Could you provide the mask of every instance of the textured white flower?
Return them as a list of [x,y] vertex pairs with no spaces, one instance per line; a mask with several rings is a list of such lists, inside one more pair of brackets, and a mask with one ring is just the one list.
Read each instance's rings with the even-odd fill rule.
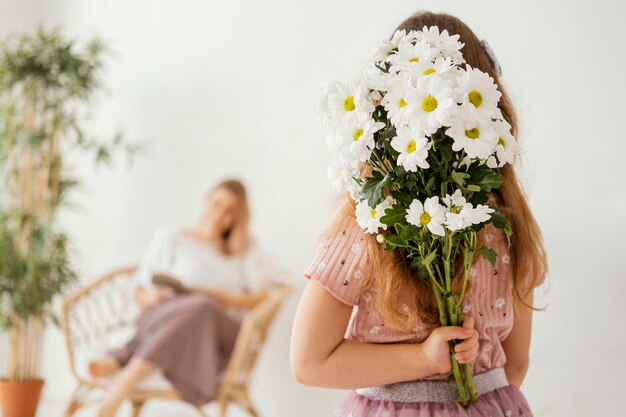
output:
[[388,113],[388,117],[394,126],[398,127],[406,124],[407,122],[413,115],[417,106],[417,100],[418,98],[416,89],[411,86],[403,79],[392,84],[382,100],[382,104]]
[[339,126],[353,123],[367,119],[370,115],[374,108],[373,104],[368,100],[368,90],[360,83],[352,81],[342,83],[336,82],[329,87],[327,105],[331,116],[334,122]]
[[426,135],[430,135],[436,132],[442,126],[449,126],[452,117],[456,112],[458,106],[453,98],[455,93],[448,82],[434,73],[432,76],[418,78],[416,87],[417,103],[414,107],[414,117],[411,118],[410,124],[419,127]]
[[442,225],[445,220],[445,208],[440,204],[437,196],[427,198],[423,204],[419,200],[414,199],[407,210],[406,221],[411,224],[418,226],[426,226],[431,233],[440,236],[444,236],[445,232]]
[[445,214],[446,218],[444,223],[449,230],[454,231],[463,229],[472,225],[481,223],[486,221],[491,217],[490,214],[495,211],[488,206],[482,205],[480,204],[475,207],[470,203],[464,203],[460,209],[458,207],[454,210],[450,211]]
[[453,81],[453,77],[456,77],[457,70],[451,59],[442,57],[437,57],[434,62],[429,63],[424,70],[420,75],[423,76],[428,76],[432,74],[435,74],[447,80]]
[[416,172],[418,167],[425,169],[430,167],[427,159],[428,155],[428,151],[433,144],[417,129],[403,126],[396,131],[398,135],[391,140],[391,145],[396,151],[400,153],[397,160],[397,164],[403,166],[405,170],[409,171]]
[[446,194],[446,196],[442,198],[442,202],[445,204],[449,211],[459,211],[466,202],[466,200],[462,193],[460,189],[456,189],[452,195]]
[[388,226],[380,222],[380,218],[384,215],[386,209],[390,207],[394,200],[388,197],[380,203],[375,208],[371,208],[368,204],[367,200],[363,200],[358,203],[356,207],[356,214],[357,222],[361,228],[366,229],[369,234],[377,233],[379,228],[386,230]]
[[407,30],[402,29],[395,32],[390,40],[385,39],[381,41],[372,54],[375,61],[381,61],[386,60],[389,54],[400,45],[401,42],[415,40],[416,31],[410,31],[408,37],[406,31]]
[[428,42],[441,53],[442,56],[449,57],[457,64],[463,64],[465,61],[460,51],[464,45],[464,44],[459,41],[460,35],[456,34],[451,36],[446,29],[440,32],[438,26],[429,26],[431,27],[423,26],[420,38]]
[[455,151],[465,150],[469,158],[475,158],[486,159],[492,154],[497,143],[498,137],[491,120],[487,119],[472,111],[468,110],[464,104],[461,108],[460,113],[454,118],[450,127],[446,130],[446,134],[451,137],[454,141],[452,148]]
[[374,133],[386,126],[385,123],[379,122],[375,122],[373,119],[369,118],[364,121],[359,121],[356,123],[351,125],[345,126],[339,130],[339,135],[340,146],[348,149],[354,157],[362,162],[366,162],[371,157],[371,152],[375,145],[374,137]]
[[392,73],[400,73],[405,72],[409,75],[420,75],[432,65],[432,61],[436,58],[437,51],[431,47],[429,43],[421,41],[413,42],[404,41],[399,44],[397,52],[391,54],[387,59],[391,64],[389,71]]
[[471,104],[468,108],[476,111],[483,116],[490,118],[497,114],[498,108],[498,104],[501,94],[497,89],[494,79],[485,73],[468,65],[466,70],[460,70],[457,74],[459,101],[464,104]]
[[339,157],[333,158],[333,160],[327,171],[329,177],[332,181],[333,187],[337,192],[342,192],[349,191],[354,200],[358,190],[358,184],[354,181],[353,177],[358,177],[359,174],[356,163],[351,163]]
[[514,160],[514,156],[521,152],[521,148],[511,133],[511,127],[509,123],[504,120],[497,120],[492,123],[498,135],[498,139],[496,147],[496,155],[499,162],[497,166],[501,167],[508,163],[512,163]]
[[380,97],[373,97],[372,94],[380,96],[379,91],[384,92],[388,90],[395,80],[397,76],[382,71],[377,67],[376,63],[373,62],[366,65],[361,73],[360,78],[363,85],[367,88],[376,91],[370,92],[370,99],[380,100]]

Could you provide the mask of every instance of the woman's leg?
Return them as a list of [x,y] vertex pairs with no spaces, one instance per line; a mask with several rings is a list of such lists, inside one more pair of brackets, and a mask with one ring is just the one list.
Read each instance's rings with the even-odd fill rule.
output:
[[106,396],[97,413],[97,417],[114,417],[116,412],[124,398],[130,393],[140,380],[156,368],[153,364],[139,357],[133,357],[128,364],[119,373],[109,386]]

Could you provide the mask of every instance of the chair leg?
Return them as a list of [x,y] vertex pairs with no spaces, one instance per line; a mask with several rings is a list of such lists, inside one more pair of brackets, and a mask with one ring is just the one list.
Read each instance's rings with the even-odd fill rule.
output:
[[253,417],[259,417],[259,415],[257,411],[250,401],[249,399],[244,403],[242,404],[248,413]]
[[82,398],[84,394],[84,387],[81,383],[74,391],[66,408],[64,412],[64,417],[72,417],[83,405]]
[[222,398],[221,398],[218,403],[218,416],[221,417],[225,417],[226,415],[226,411],[228,406],[228,402],[226,399]]
[[132,411],[131,416],[134,417],[138,417],[140,413],[141,409],[145,403],[145,400],[132,400],[131,403],[132,407]]
[[198,406],[195,407],[198,414],[202,417],[208,417],[208,416],[204,411],[202,407]]

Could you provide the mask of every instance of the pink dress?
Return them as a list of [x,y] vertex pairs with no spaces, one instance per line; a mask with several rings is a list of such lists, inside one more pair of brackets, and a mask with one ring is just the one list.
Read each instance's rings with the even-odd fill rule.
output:
[[[311,262],[304,274],[307,279],[314,279],[340,301],[355,308],[346,332],[346,337],[353,340],[371,343],[384,343],[408,341],[414,339],[420,342],[428,337],[428,330],[417,326],[410,335],[387,326],[372,304],[375,294],[375,289],[359,294],[357,285],[367,267],[366,231],[358,226],[354,217],[349,217],[336,227],[330,238],[321,241]],[[475,321],[475,328],[479,334],[479,353],[473,364],[474,375],[505,365],[506,357],[501,343],[511,331],[513,323],[512,280],[506,238],[503,231],[490,224],[485,227],[487,245],[499,253],[494,267],[482,256],[471,268],[472,289],[464,298],[462,306],[464,313],[472,316]],[[374,400],[351,391],[334,415],[340,417],[347,416],[392,417],[469,416],[503,417],[522,416],[531,417],[532,413],[523,394],[515,385],[510,385],[482,394],[477,402],[466,408],[455,402],[416,402],[412,403]],[[445,380],[449,374],[435,374],[423,379],[428,380]]]

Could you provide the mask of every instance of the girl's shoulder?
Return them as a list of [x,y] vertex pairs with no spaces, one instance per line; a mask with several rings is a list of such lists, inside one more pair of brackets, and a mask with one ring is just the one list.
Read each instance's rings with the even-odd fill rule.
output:
[[354,216],[345,216],[335,220],[325,231],[324,235],[319,239],[317,248],[308,267],[304,273],[305,278],[316,280],[320,284],[336,298],[346,304],[353,306],[358,305],[359,291],[359,280],[363,277],[367,259],[366,231],[359,226]]

